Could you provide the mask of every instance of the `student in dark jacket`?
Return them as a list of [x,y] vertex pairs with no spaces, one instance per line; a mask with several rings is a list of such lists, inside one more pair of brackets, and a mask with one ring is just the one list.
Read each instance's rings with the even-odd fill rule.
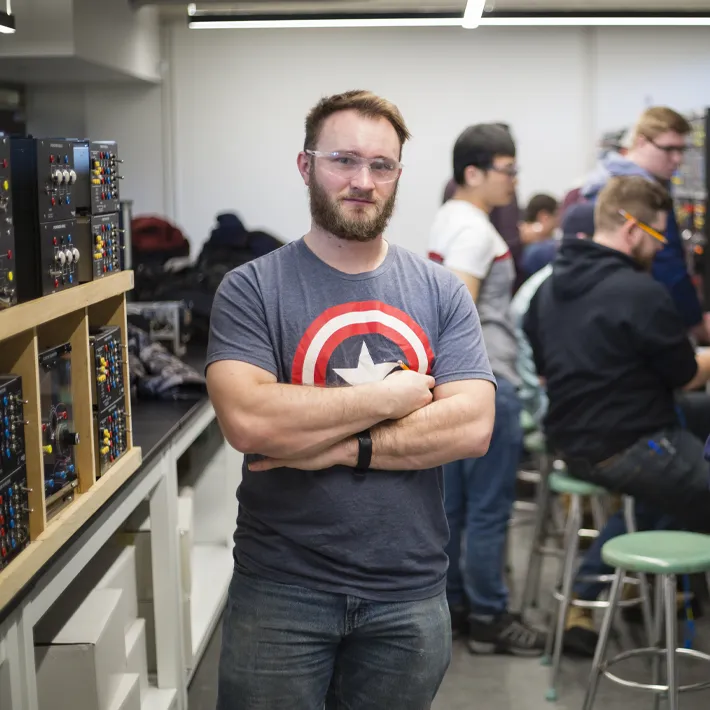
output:
[[[570,475],[635,498],[638,528],[647,529],[670,525],[699,530],[710,529],[710,494],[707,463],[703,460],[703,442],[679,424],[674,391],[698,387],[710,380],[710,351],[695,354],[685,326],[667,289],[649,275],[656,256],[666,245],[665,233],[671,201],[665,188],[641,176],[613,177],[600,193],[595,206],[595,237],[591,240],[564,240],[551,275],[538,289],[522,325],[531,345],[538,374],[545,379],[549,403],[544,425],[549,444],[565,459]],[[601,562],[600,549],[606,541],[626,531],[621,514],[612,517],[587,554],[579,575],[610,572]],[[579,599],[596,599],[604,585],[581,584],[574,589]],[[592,652],[595,638],[590,616],[587,632]],[[568,628],[582,625],[568,620]]]
[[[580,194],[586,199],[594,200],[612,176],[637,175],[669,187],[671,178],[681,165],[686,148],[686,141],[691,128],[687,120],[677,112],[667,107],[654,107],[646,110],[640,117],[632,133],[630,148],[625,155],[610,151],[589,177]],[[688,273],[683,247],[673,208],[669,204],[666,227],[664,231],[667,241],[656,257],[652,269],[652,275],[668,289],[685,325],[699,340],[706,341],[708,336],[703,320],[703,314],[697,293]]]

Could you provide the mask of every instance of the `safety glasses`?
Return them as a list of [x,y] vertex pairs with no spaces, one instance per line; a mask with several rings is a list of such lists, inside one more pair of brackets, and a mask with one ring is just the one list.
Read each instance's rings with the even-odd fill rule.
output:
[[668,243],[664,235],[659,232],[647,224],[637,219],[621,208],[618,213],[626,220],[631,222],[655,239],[665,245]]

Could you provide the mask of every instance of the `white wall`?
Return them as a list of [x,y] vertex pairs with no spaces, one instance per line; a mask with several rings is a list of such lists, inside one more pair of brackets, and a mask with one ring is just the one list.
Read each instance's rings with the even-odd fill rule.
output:
[[[162,212],[175,220],[192,240],[194,254],[208,234],[217,212],[234,209],[252,228],[265,227],[284,239],[297,238],[308,228],[307,197],[294,163],[302,143],[304,115],[321,95],[354,87],[371,88],[399,104],[414,136],[404,153],[405,172],[400,190],[399,205],[389,232],[390,239],[421,253],[450,168],[450,151],[456,136],[469,123],[498,119],[511,123],[519,146],[521,199],[541,189],[559,194],[586,172],[594,158],[594,143],[602,131],[630,124],[650,100],[685,111],[710,104],[710,29],[603,29],[597,30],[534,28],[465,31],[453,28],[354,30],[262,30],[188,31],[181,22],[170,31],[166,55],[171,70],[163,88],[127,86],[97,90],[88,86],[84,98],[85,129],[89,136],[120,139],[124,158],[124,193],[136,201],[136,212]],[[53,104],[61,115],[61,104],[34,99],[50,118]]]
[[302,145],[304,114],[322,95],[352,88],[368,88],[394,101],[401,109],[414,137],[404,153],[405,172],[400,185],[399,204],[388,234],[393,241],[423,253],[428,229],[450,171],[451,149],[457,134],[472,122],[498,120],[510,122],[519,145],[522,195],[541,188],[560,194],[583,165],[583,147],[592,137],[585,132],[586,85],[579,79],[587,75],[585,45],[580,30],[554,31],[487,30],[479,34],[453,28],[350,30],[192,31],[179,27],[174,30],[171,64],[174,79],[176,167],[176,218],[196,242],[204,239],[217,211],[232,208],[240,211],[248,225],[266,227],[285,239],[297,238],[309,228],[306,194],[294,162]]

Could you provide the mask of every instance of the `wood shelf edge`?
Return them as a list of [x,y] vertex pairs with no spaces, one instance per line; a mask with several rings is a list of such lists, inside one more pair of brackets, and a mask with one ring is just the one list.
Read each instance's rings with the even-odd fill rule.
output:
[[134,284],[134,275],[132,270],[124,271],[50,295],[11,307],[0,312],[0,341],[54,320],[70,312],[80,310],[108,298],[130,291]]
[[81,526],[113,496],[117,491],[140,467],[142,460],[142,452],[140,447],[133,447],[126,452],[105,475],[100,478],[87,492],[80,495],[75,502],[60,513],[49,523],[43,533],[33,542],[4,570],[0,574],[0,610],[4,607],[45,564],[53,557]]

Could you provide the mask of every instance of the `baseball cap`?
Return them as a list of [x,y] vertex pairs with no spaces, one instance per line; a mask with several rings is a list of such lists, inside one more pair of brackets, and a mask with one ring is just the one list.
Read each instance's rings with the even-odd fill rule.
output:
[[564,237],[577,237],[578,233],[582,233],[589,237],[593,236],[594,232],[594,202],[582,202],[573,205],[566,211],[562,218],[561,227]]

